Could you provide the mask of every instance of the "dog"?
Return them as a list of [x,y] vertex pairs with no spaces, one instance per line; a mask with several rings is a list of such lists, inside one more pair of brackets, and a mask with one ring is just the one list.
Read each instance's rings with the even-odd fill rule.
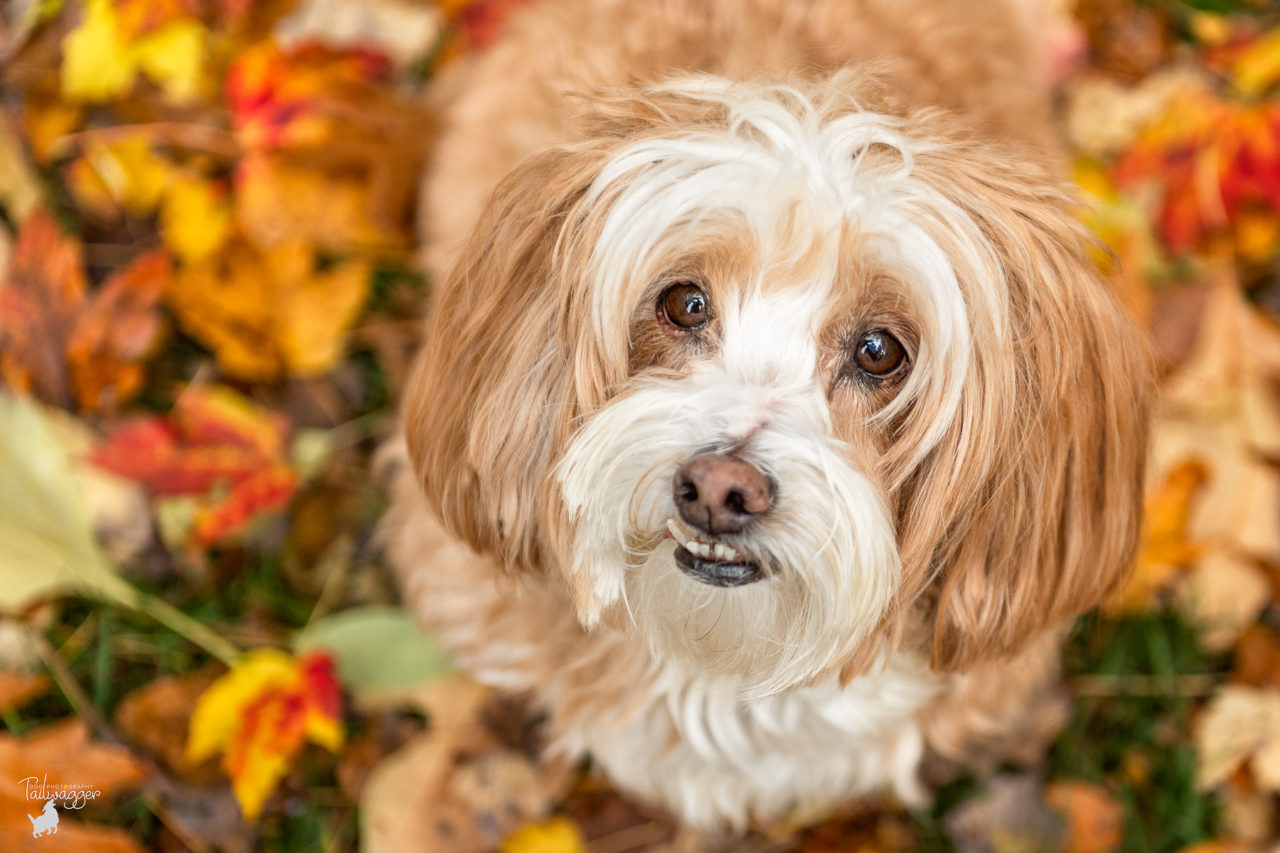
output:
[[59,822],[59,815],[54,800],[48,800],[40,816],[27,815],[32,824],[33,830],[33,837],[39,837],[43,835],[56,834]]
[[1062,629],[1116,586],[1134,554],[1139,528],[1153,368],[1143,337],[1097,271],[1053,142],[1047,93],[1024,8],[949,0],[532,0],[514,12],[497,44],[450,67],[434,86],[441,125],[424,189],[425,261],[435,281],[424,346],[404,402],[406,462],[394,486],[389,552],[409,607],[478,681],[527,694],[548,716],[552,747],[569,756],[590,755],[621,789],[702,829],[741,829],[887,793],[913,804],[927,799],[920,768],[930,759],[988,766],[1027,739],[1035,708],[1054,694]]

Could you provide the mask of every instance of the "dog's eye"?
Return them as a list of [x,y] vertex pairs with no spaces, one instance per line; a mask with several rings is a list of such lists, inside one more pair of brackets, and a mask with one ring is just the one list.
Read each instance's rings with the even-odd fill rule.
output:
[[687,281],[680,281],[665,289],[659,298],[659,307],[664,317],[673,325],[682,329],[693,329],[701,327],[708,322],[710,315],[709,301],[705,293],[694,283]]
[[896,337],[884,330],[875,330],[863,334],[857,343],[852,358],[860,371],[875,378],[887,378],[899,370],[906,360],[906,351]]

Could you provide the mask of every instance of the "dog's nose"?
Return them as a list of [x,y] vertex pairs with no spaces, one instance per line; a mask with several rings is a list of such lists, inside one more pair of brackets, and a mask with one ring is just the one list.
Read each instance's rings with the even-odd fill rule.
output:
[[681,517],[688,523],[711,535],[739,532],[753,518],[768,510],[773,500],[773,491],[769,478],[751,464],[737,457],[723,453],[705,453],[690,458],[677,470],[673,483],[674,501]]

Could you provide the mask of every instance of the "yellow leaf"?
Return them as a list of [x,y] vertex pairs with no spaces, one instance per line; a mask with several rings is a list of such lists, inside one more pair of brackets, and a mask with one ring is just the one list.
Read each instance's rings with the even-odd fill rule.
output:
[[84,119],[85,111],[84,107],[78,104],[71,104],[56,98],[45,100],[38,100],[29,96],[24,103],[23,124],[36,159],[42,162],[46,161],[54,154],[58,142],[81,125]]
[[500,853],[587,853],[587,847],[577,826],[567,818],[560,817],[542,824],[532,824],[524,827],[506,839],[500,847]]
[[169,186],[161,207],[161,225],[164,242],[186,262],[197,263],[207,258],[222,247],[230,234],[232,217],[231,208],[224,194],[212,182],[194,177],[185,177]]
[[117,16],[109,0],[88,0],[84,20],[63,39],[62,94],[72,100],[91,102],[104,101],[123,94],[132,88],[137,72],[136,60],[121,36]]
[[1237,60],[1233,69],[1233,81],[1237,90],[1247,96],[1256,96],[1261,94],[1272,86],[1280,77],[1280,27],[1276,27],[1250,46]]
[[164,90],[171,100],[179,102],[191,101],[201,90],[204,49],[207,32],[196,20],[186,19],[167,24],[140,40],[133,47],[132,58],[141,69]]
[[312,653],[297,659],[274,649],[258,649],[243,655],[227,674],[215,681],[198,699],[191,720],[186,756],[194,763],[220,752],[225,753],[224,766],[232,780],[232,788],[246,817],[254,820],[307,739],[336,752],[342,742],[338,686],[334,679],[332,659],[324,653]]
[[313,376],[330,368],[341,355],[346,332],[358,315],[368,294],[371,263],[363,258],[347,261],[317,272],[315,251],[306,244],[290,242],[259,253],[237,242],[206,263],[185,268],[175,278],[167,297],[182,326],[194,337],[214,350],[223,369],[238,378],[266,380],[288,373]]
[[91,174],[73,180],[72,188],[79,198],[81,182],[90,190],[85,201],[93,202],[95,193],[100,191],[93,183],[99,182],[111,199],[123,205],[134,215],[145,216],[153,212],[173,178],[173,168],[152,149],[150,140],[143,134],[134,134],[106,142],[94,141],[87,145],[82,160],[76,164],[84,163]]

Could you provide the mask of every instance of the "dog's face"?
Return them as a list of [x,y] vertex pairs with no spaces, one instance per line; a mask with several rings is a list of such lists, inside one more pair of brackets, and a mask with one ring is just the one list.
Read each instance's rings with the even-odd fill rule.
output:
[[1135,331],[1096,277],[1068,202],[1043,169],[1002,149],[966,142],[946,115],[897,117],[853,103],[854,79],[841,75],[803,90],[691,80],[601,101],[586,139],[527,160],[498,190],[452,277],[440,288],[408,408],[408,442],[430,503],[453,532],[514,568],[562,572],[586,627],[605,619],[645,641],[662,662],[731,681],[758,695],[803,684],[831,671],[855,672],[923,626],[931,630],[934,665],[949,669],[1010,652],[1102,597],[1129,560],[1138,529],[1149,368]]

